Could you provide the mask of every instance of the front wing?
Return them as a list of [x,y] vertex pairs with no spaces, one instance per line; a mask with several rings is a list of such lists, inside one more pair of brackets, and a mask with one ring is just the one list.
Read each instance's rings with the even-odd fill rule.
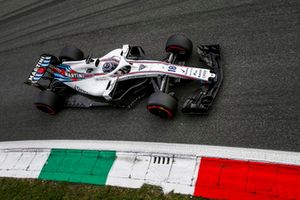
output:
[[197,51],[201,62],[205,64],[211,71],[211,72],[216,74],[215,78],[210,80],[207,84],[203,84],[200,88],[196,90],[194,94],[189,97],[185,102],[182,109],[182,113],[193,114],[206,114],[211,107],[214,101],[221,86],[223,79],[223,73],[221,64],[220,47],[219,45],[201,45],[197,47]]

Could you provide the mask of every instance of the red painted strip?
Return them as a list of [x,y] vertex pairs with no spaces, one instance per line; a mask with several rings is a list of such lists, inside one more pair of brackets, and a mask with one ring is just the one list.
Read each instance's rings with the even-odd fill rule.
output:
[[194,196],[198,196],[215,199],[236,199],[251,200],[258,199],[263,200],[300,199],[300,166],[280,164],[276,164],[256,162],[233,160],[213,158],[202,158],[195,187]]

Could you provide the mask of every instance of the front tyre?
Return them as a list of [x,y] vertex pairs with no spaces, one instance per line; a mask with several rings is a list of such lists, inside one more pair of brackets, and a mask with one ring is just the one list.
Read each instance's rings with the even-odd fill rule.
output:
[[176,112],[177,108],[177,101],[175,98],[168,94],[160,92],[155,92],[157,93],[153,93],[149,98],[147,105],[147,110],[151,113],[160,117],[169,119],[173,118]]
[[63,106],[64,102],[62,97],[49,90],[40,91],[40,92],[37,98],[37,99],[34,103],[37,109],[41,110],[43,112],[53,115],[59,112]]
[[182,34],[176,34],[169,37],[166,43],[166,47],[165,48],[166,52],[170,53],[174,53],[177,54],[178,58],[181,60],[185,61],[190,57],[192,53],[193,47],[192,41],[184,35]]

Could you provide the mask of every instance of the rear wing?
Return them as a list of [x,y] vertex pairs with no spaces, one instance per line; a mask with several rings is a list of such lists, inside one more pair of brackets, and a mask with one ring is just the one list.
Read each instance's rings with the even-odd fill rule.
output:
[[41,55],[38,62],[32,71],[28,78],[25,82],[25,84],[31,85],[34,84],[38,84],[36,83],[40,80],[47,70],[48,66],[49,67],[51,59],[51,56],[47,55]]

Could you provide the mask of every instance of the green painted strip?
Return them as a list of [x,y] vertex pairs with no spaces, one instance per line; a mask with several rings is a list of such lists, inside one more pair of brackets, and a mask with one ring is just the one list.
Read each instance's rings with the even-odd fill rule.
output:
[[86,183],[105,185],[106,180],[109,172],[116,158],[116,151],[107,151],[85,150],[80,150],[52,149],[47,161],[42,169],[38,179],[49,180],[64,181]]

